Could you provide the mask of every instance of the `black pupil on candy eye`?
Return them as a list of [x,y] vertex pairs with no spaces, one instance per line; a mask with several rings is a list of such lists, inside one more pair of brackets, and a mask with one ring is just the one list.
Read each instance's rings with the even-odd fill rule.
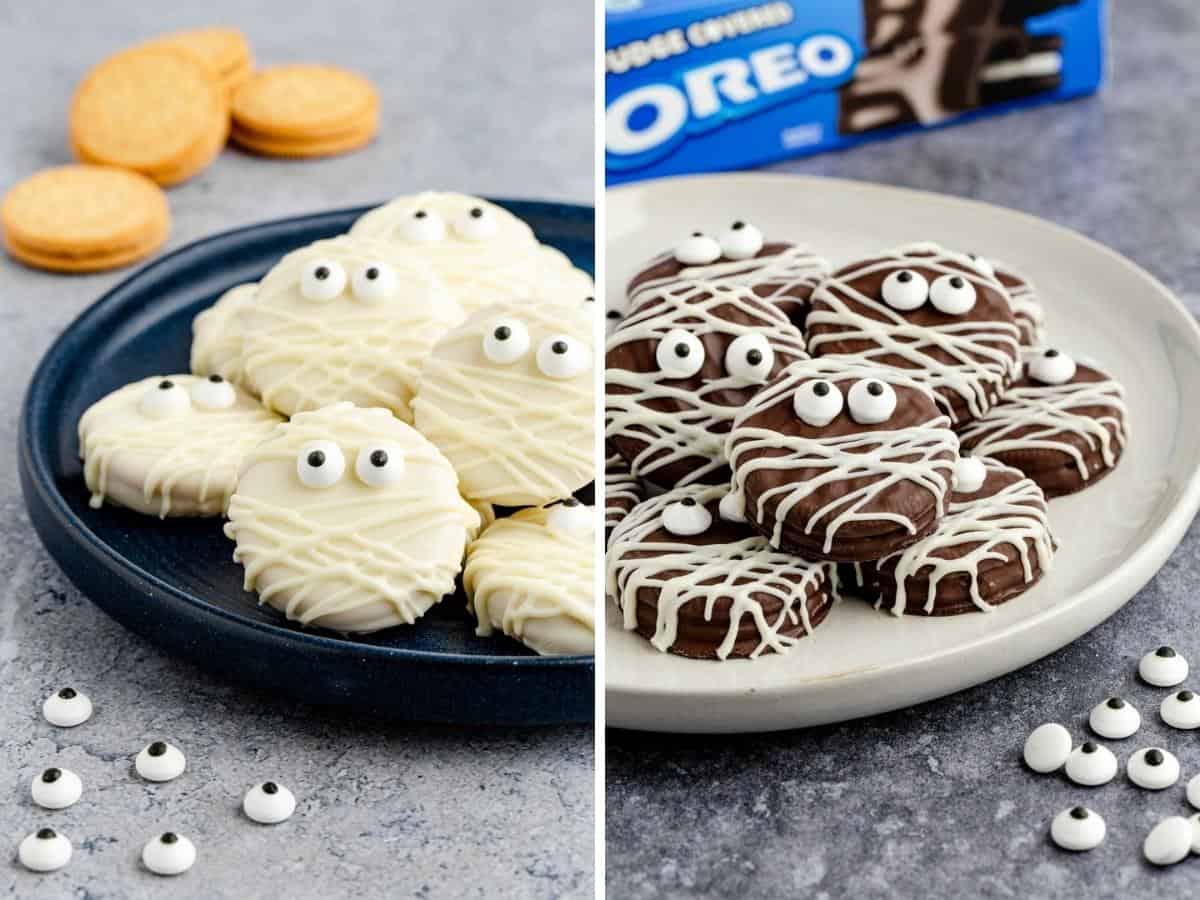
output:
[[371,267],[366,270],[365,275],[368,280],[376,280],[379,275],[379,269],[375,267]]
[[1190,702],[1196,696],[1190,691],[1185,690],[1180,692],[1177,696],[1180,701],[1186,702]]
[[378,449],[371,453],[369,458],[372,465],[380,469],[388,463],[388,454],[383,449]]
[[902,283],[907,283],[912,280],[913,276],[912,272],[906,271],[901,271],[897,276],[897,280]]
[[731,226],[731,230],[741,230],[745,228],[745,223],[739,220],[734,222]]
[[165,844],[172,844],[176,843],[178,839],[176,834],[172,832],[166,832],[161,835],[161,842]]
[[574,508],[573,507],[580,505],[580,501],[575,498],[569,498],[562,501],[562,506]]
[[675,345],[674,351],[676,356],[680,358],[685,358],[690,355],[690,347],[684,343],[679,343]]
[[222,383],[224,380],[222,376],[217,374],[214,374],[209,376],[208,380],[212,383]]
[[319,280],[325,280],[330,274],[328,267],[320,266],[314,272],[314,277]]
[[49,840],[56,837],[56,832],[50,828],[42,828],[37,833],[37,838],[44,840]]
[[498,326],[494,332],[494,337],[500,341],[506,341],[511,335],[511,329],[506,326]]
[[584,302],[594,302],[595,298],[594,297],[589,295],[584,298]]
[[696,231],[692,233],[692,237],[703,237],[703,233],[699,231]]
[[1071,817],[1078,820],[1082,820],[1088,818],[1088,811],[1082,807],[1076,807],[1071,810]]
[[1088,742],[1082,744],[1081,751],[1086,754],[1090,754],[1095,752],[1098,748],[1094,742]]
[[1146,763],[1153,766],[1160,765],[1164,760],[1162,752],[1157,749],[1152,749],[1147,751],[1144,757]]
[[694,498],[686,498],[681,501],[682,505],[690,507],[696,505],[696,502]]
[[564,341],[555,341],[551,346],[552,351],[558,355],[562,355],[566,353],[568,349],[568,344]]
[[830,390],[830,385],[825,382],[816,382],[813,387],[813,393],[819,397],[823,397],[829,394]]
[[757,349],[752,349],[747,352],[746,359],[751,366],[758,366],[763,360],[763,355],[761,351]]
[[273,782],[268,781],[262,784],[262,789],[264,793],[272,795],[278,792],[278,786]]
[[873,396],[880,396],[883,392],[883,385],[878,382],[870,382],[867,387],[867,392]]
[[52,783],[58,780],[61,775],[61,770],[54,768],[49,768],[42,773],[42,781],[48,783]]
[[620,312],[616,310],[609,310],[607,313],[607,318],[615,320],[621,318]]
[[76,696],[76,692],[73,688],[67,687],[60,690],[58,696],[63,699],[72,699]]
[[148,749],[149,756],[160,756],[166,753],[166,744],[160,741],[156,741],[151,744]]
[[175,385],[169,380],[164,380],[159,383],[158,388],[161,390],[167,390],[171,389]]
[[314,468],[320,468],[325,462],[325,453],[320,450],[314,450],[308,455],[307,459],[308,465]]
[[414,218],[418,219],[422,219],[426,217],[427,213],[423,210],[419,210],[414,213]]
[[1162,658],[1173,658],[1176,654],[1172,647],[1164,646],[1156,650],[1156,655]]
[[957,289],[961,289],[964,285],[964,280],[959,276],[955,276],[950,279],[950,284],[953,288]]
[[470,217],[477,219],[483,217],[483,211],[480,207],[475,207],[470,210]]
[[1119,709],[1123,708],[1125,704],[1123,700],[1119,698],[1114,698],[1109,699],[1107,703],[1108,707],[1112,709]]

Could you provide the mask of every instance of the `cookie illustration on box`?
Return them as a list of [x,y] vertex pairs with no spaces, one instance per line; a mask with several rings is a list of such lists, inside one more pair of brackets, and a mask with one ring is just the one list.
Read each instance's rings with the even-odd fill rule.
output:
[[477,633],[485,637],[497,630],[518,640],[544,656],[584,655],[594,653],[594,559],[595,510],[570,498],[550,506],[525,509],[494,523],[469,546],[462,580],[478,624]]
[[933,533],[916,544],[869,565],[871,582],[879,597],[877,605],[895,614],[954,615],[976,611],[989,611],[1029,590],[1049,570],[1056,546],[1049,527],[1045,497],[1038,485],[1019,471],[992,459],[965,455],[955,464],[953,490],[945,517]]
[[594,479],[594,419],[592,321],[594,303],[529,305],[516,301],[481,309],[438,341],[425,366],[414,406],[416,427],[442,450],[458,472],[464,495],[473,500],[509,506],[541,505],[570,495]]
[[987,265],[978,265],[972,257],[945,249],[934,243],[919,243],[844,266],[823,282],[814,294],[807,326],[808,347],[813,356],[852,355],[867,363],[898,368],[931,386],[940,406],[956,426],[984,416],[1019,372],[1019,332],[1007,293]]
[[694,485],[675,489],[639,503],[613,531],[606,562],[606,592],[621,610],[625,629],[636,631],[658,650],[696,659],[750,658],[787,651],[822,623],[834,602],[836,575],[832,564],[808,562],[792,554],[777,552],[750,526],[723,518],[721,509],[726,487]]
[[1025,363],[1025,374],[986,417],[965,427],[961,433],[962,447],[977,455],[987,455],[1024,472],[1041,487],[1048,498],[1074,493],[1099,481],[1118,464],[1128,439],[1127,409],[1122,386],[1095,366],[1078,362],[1057,347],[1034,352]]
[[805,247],[788,242],[767,240],[759,228],[744,220],[736,220],[715,237],[698,231],[685,238],[671,250],[657,256],[630,280],[627,291],[631,303],[636,303],[640,291],[664,288],[682,281],[701,281],[716,285],[735,285],[748,287],[758,296],[776,306],[801,329],[813,290],[831,267],[829,262]]
[[606,542],[611,536],[612,531],[632,508],[643,499],[643,491],[639,482],[632,474],[627,463],[622,456],[609,446],[606,441],[606,453],[604,482],[605,496],[605,532]]
[[454,588],[470,533],[479,528],[479,515],[460,497],[455,471],[434,445],[387,410],[340,403],[315,411],[299,413],[246,455],[230,505],[225,534],[236,543],[234,559],[245,567],[244,587],[297,623],[351,633],[365,633],[413,622]]
[[271,434],[281,419],[261,406],[256,400],[216,374],[205,379],[187,374],[148,377],[120,388],[90,406],[80,419],[78,433],[85,480],[92,495],[90,505],[97,509],[106,501],[144,514],[161,517],[214,517],[224,514],[235,486],[239,466],[247,452]]
[[989,29],[996,23],[1006,0],[863,0],[862,7],[865,39],[869,50],[873,52],[921,34],[936,33],[959,33],[979,29]]
[[1062,39],[1054,35],[1031,36],[1018,29],[1010,28],[997,31],[993,36],[978,75],[979,103],[984,106],[996,104],[1058,90],[1062,85],[1063,58],[1062,53]]
[[825,357],[790,365],[739,412],[728,438],[727,451],[733,474],[733,489],[722,507],[728,517],[746,519],[776,547],[812,559],[851,562],[873,560],[912,545],[934,531],[945,512],[959,442],[927,386],[895,370],[844,357]]
[[729,474],[723,451],[724,438],[737,411],[785,365],[806,357],[801,333],[779,309],[743,286],[702,282],[680,282],[638,292],[636,304],[609,339],[606,357],[606,438],[630,465],[633,476],[666,488],[694,483],[727,483]]

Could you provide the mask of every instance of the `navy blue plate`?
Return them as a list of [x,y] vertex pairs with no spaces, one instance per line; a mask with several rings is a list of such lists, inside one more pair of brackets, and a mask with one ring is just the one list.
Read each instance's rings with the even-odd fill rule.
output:
[[[123,384],[153,374],[188,371],[192,318],[232,285],[259,279],[285,253],[315,240],[343,233],[369,206],[275,221],[223,233],[189,245],[143,268],[92,305],[59,337],[38,366],[27,392],[20,422],[19,455],[22,487],[31,520],[47,550],[74,584],[110,615],[146,639],[206,669],[316,704],[346,706],[391,718],[458,723],[539,724],[592,721],[594,668],[592,657],[541,658],[509,638],[478,638],[460,596],[445,599],[413,627],[394,628],[372,636],[350,637],[296,628],[242,589],[243,570],[232,561],[232,548],[217,520],[158,520],[110,507],[90,510],[78,455],[77,421],[88,405]],[[499,199],[499,203],[530,223],[542,240],[564,250],[579,267],[593,271],[593,210],[587,207]]]

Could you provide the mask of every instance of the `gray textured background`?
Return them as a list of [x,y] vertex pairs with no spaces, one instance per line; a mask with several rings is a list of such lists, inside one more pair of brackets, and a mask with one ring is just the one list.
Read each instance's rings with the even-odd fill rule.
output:
[[[614,732],[608,734],[607,877],[611,897],[856,897],[1194,897],[1200,894],[1200,857],[1159,872],[1142,862],[1140,844],[1152,824],[1168,815],[1188,813],[1182,787],[1156,795],[1134,789],[1123,778],[1100,789],[1071,788],[1063,778],[1034,776],[1018,763],[1026,732],[1046,720],[1064,721],[1078,737],[1091,705],[1114,691],[1138,704],[1147,723],[1136,738],[1111,744],[1123,761],[1135,747],[1163,741],[1179,755],[1186,777],[1200,772],[1200,747],[1194,734],[1171,732],[1158,722],[1157,704],[1166,692],[1140,685],[1133,672],[1138,656],[1170,640],[1200,666],[1200,526],[1195,526],[1162,571],[1121,613],[1074,644],[1025,670],[966,692],[913,709],[838,726],[764,736],[677,738]],[[782,171],[842,176],[959,194],[1021,209],[1080,230],[1140,262],[1200,312],[1200,171],[1194,154],[1200,143],[1200,9],[1193,0],[1116,1],[1114,10],[1111,83],[1099,97],[780,165]],[[1053,813],[1082,799],[1106,815],[1110,837],[1091,854],[1072,856],[1049,846],[1046,829]]]
[[[44,554],[25,517],[13,461],[18,403],[32,368],[56,333],[122,275],[68,278],[35,273],[0,257],[0,441],[11,463],[0,467],[0,896],[37,897],[331,897],[585,897],[592,893],[593,729],[483,731],[397,726],[314,712],[229,685],[164,656],[105,617],[70,586]],[[230,23],[247,30],[261,62],[326,61],[360,69],[381,88],[383,103],[381,138],[367,150],[343,158],[305,163],[272,162],[228,151],[204,174],[168,193],[175,221],[170,246],[262,219],[369,201],[426,187],[592,202],[592,12],[589,0],[484,5],[466,0],[413,3],[318,4],[214,0],[192,5],[101,1],[58,7],[32,2],[0,2],[0,105],[7,111],[0,135],[0,189],[46,165],[66,162],[65,114],[73,86],[92,62],[140,37],[186,25]],[[168,827],[189,834],[200,858],[189,875],[165,883],[139,868],[143,840]],[[286,825],[268,829],[248,822],[237,811],[245,787],[269,775],[291,786],[300,801],[297,815]],[[20,837],[47,823],[74,839],[76,856],[66,870],[47,876],[27,874],[14,860]],[[41,812],[27,799],[30,779],[52,761],[75,769],[86,783],[84,800],[64,813]],[[131,774],[131,755],[156,736],[172,740],[187,751],[191,771],[173,784],[149,787]],[[75,731],[55,730],[40,720],[39,705],[47,692],[67,682],[89,691],[98,708],[94,720]]]

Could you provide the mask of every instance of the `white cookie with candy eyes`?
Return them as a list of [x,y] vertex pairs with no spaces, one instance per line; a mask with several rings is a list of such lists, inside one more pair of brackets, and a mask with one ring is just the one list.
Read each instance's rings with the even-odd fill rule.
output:
[[594,479],[594,409],[591,304],[581,302],[575,306],[502,303],[478,312],[439,340],[424,369],[414,406],[416,427],[440,448],[458,472],[464,495],[470,499],[511,506],[540,505],[568,496]]
[[479,527],[479,514],[461,498],[453,468],[432,443],[383,408],[365,409],[342,403],[294,416],[246,456],[230,506],[225,534],[236,543],[234,559],[245,567],[244,587],[294,621],[344,632],[364,633],[413,622],[453,589],[469,534]]
[[592,654],[594,647],[595,510],[572,499],[548,507],[530,508],[493,523],[468,549],[463,582],[482,637],[500,630],[545,656]]
[[214,305],[202,311],[193,322],[193,336],[190,358],[190,368],[193,374],[203,376],[218,374],[230,382],[240,384],[242,380],[242,353],[243,335],[242,312],[253,303],[257,293],[258,283],[245,283],[227,290]]
[[159,518],[223,515],[235,487],[238,469],[244,456],[271,433],[281,420],[251,396],[218,375],[203,377],[185,374],[154,376],[126,385],[93,404],[80,419],[78,430],[85,482],[91,494],[91,506],[96,509],[106,502]]

